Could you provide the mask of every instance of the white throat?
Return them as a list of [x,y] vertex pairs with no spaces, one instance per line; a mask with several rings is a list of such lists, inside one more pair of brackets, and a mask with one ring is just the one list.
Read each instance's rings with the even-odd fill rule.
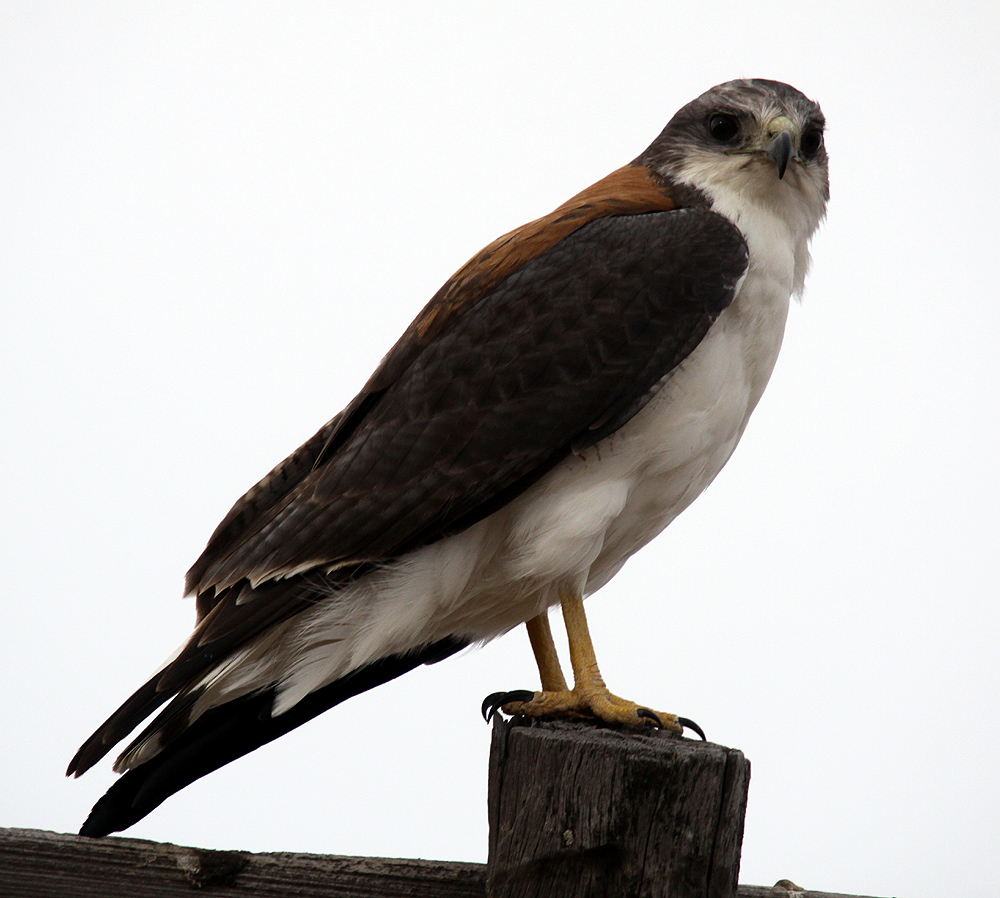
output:
[[728,218],[743,234],[750,251],[750,270],[771,269],[763,273],[778,278],[792,296],[801,296],[810,260],[808,243],[825,215],[826,201],[822,185],[807,172],[792,164],[782,181],[777,179],[771,166],[752,163],[748,165],[745,155],[721,159],[713,155],[705,157],[695,156],[682,169],[676,179],[703,192],[708,198],[714,211]]

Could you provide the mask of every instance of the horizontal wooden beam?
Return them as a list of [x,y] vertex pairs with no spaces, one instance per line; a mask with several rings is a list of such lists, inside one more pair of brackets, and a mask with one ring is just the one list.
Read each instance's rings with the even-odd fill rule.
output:
[[[192,898],[194,889],[211,898],[381,898],[486,898],[486,865],[473,863],[354,857],[292,853],[258,853],[208,850],[140,840],[112,837],[97,840],[39,830],[0,828],[0,897],[15,898]],[[857,898],[829,893],[740,885],[738,898]]]
[[853,896],[844,894],[805,890],[801,890],[797,887],[790,889],[783,886],[768,887],[748,885],[740,885],[738,891],[738,898],[871,898],[871,896]]
[[23,898],[181,898],[191,898],[194,888],[214,898],[338,898],[484,898],[485,864],[328,856],[292,853],[258,853],[208,850],[125,838],[94,839],[35,830],[0,829],[0,896]]

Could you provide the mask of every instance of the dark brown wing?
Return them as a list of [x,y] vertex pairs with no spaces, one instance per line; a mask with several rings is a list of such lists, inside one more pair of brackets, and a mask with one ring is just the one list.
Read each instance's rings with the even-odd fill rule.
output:
[[[278,465],[237,501],[213,533],[202,558],[209,554],[214,547],[231,545],[252,529],[255,523],[299,484],[313,470],[320,455],[332,435],[339,427],[344,415],[342,411],[305,443]],[[224,594],[204,589],[197,597],[197,623],[201,622],[216,606]]]
[[347,408],[239,500],[213,534],[202,555],[187,574],[187,593],[199,595],[199,621],[214,605],[212,583],[205,579],[205,570],[248,535],[263,516],[317,465],[330,458],[349,436],[376,399],[398,379],[416,357],[468,309],[480,301],[513,272],[589,222],[599,218],[675,209],[675,201],[649,168],[631,163],[601,179],[550,213],[500,237],[474,256],[442,286],[403,334],[365,386]]
[[728,303],[746,266],[746,248],[738,231],[721,216],[700,209],[594,220],[522,266],[485,297],[448,320],[449,326],[415,353],[409,364],[386,388],[368,394],[349,430],[344,424],[320,455],[313,470],[253,522],[253,528],[221,551],[209,551],[197,564],[199,588],[227,589],[246,579],[255,584],[315,567],[327,569],[387,560],[472,524],[517,495],[577,446],[612,430],[637,411],[661,378],[687,356]]

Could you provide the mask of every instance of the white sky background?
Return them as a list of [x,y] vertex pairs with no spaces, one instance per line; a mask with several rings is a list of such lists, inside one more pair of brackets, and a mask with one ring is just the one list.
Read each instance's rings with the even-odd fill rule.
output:
[[[5,696],[0,825],[74,831],[113,778],[108,761],[78,782],[61,776],[77,745],[187,636],[195,609],[180,599],[182,576],[234,499],[349,401],[414,314],[455,269],[494,236],[541,214],[642,151],[678,107],[717,82],[740,76],[786,79],[824,105],[834,194],[802,306],[795,306],[774,378],[734,459],[700,501],[588,604],[602,668],[615,692],[697,719],[714,741],[742,748],[754,764],[741,881],[768,884],[786,876],[809,888],[888,896],[985,894],[995,887],[1000,803],[998,696],[998,324],[998,16],[993,3],[511,4],[5,3],[0,3],[0,314],[3,614],[0,667]],[[480,699],[499,688],[533,688],[538,678],[522,631],[366,694],[182,791],[127,834],[209,847],[485,860],[488,729],[479,717]]]

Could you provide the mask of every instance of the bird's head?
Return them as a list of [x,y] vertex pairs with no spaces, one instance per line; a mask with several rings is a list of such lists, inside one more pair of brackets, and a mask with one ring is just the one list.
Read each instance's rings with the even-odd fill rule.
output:
[[828,161],[824,140],[825,119],[819,105],[788,84],[768,80],[735,80],[716,86],[681,108],[647,150],[637,160],[674,182],[695,187],[714,200],[721,194],[735,195],[741,201],[768,207],[811,234],[823,217],[829,196]]

